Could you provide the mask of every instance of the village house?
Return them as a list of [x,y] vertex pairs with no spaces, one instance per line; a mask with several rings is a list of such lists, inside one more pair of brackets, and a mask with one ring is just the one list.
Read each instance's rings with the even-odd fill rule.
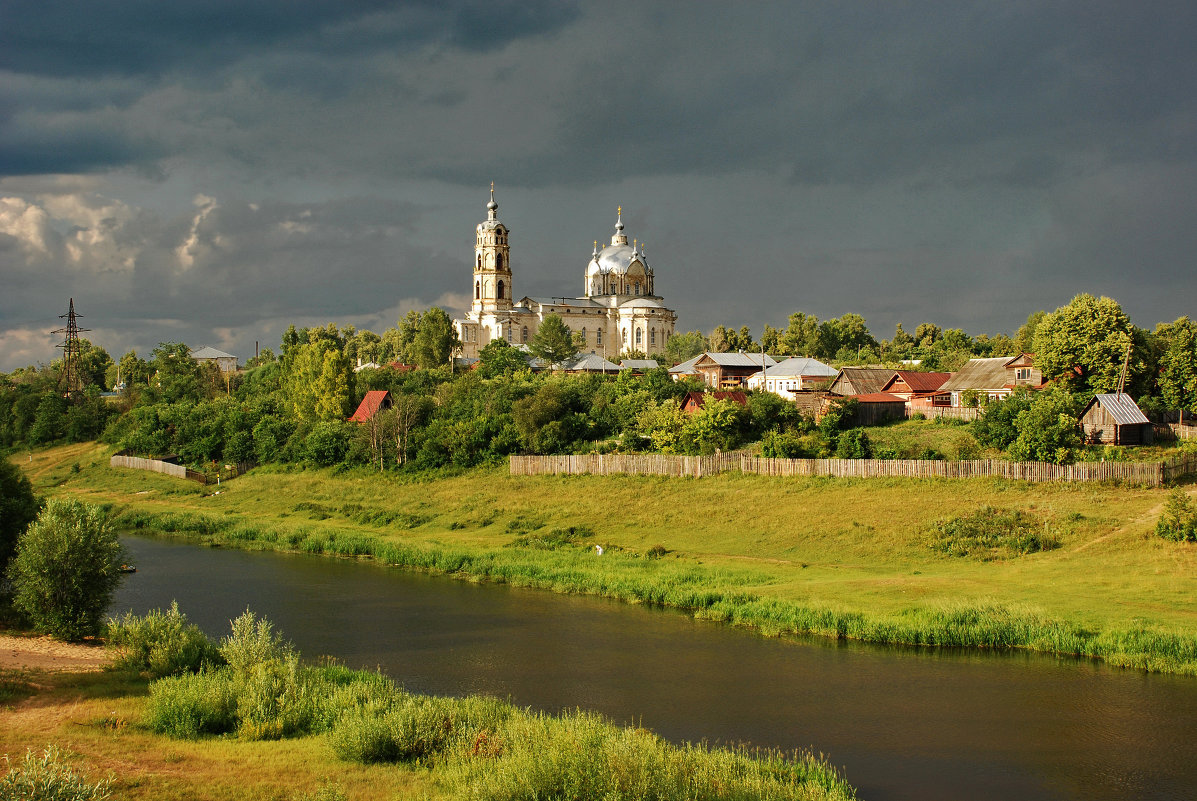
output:
[[231,373],[237,371],[237,357],[209,346],[204,346],[190,351],[191,357],[199,364],[211,363],[216,365],[222,373]]
[[881,388],[881,392],[892,394],[904,400],[908,409],[924,408],[935,405],[936,392],[951,377],[951,373],[935,372],[897,371],[889,381]]
[[682,411],[688,414],[693,414],[700,410],[708,400],[725,400],[730,401],[742,407],[747,406],[747,394],[740,391],[715,391],[713,392],[689,392],[684,399],[681,407]]
[[849,396],[826,395],[823,399],[820,411],[816,416],[816,420],[821,420],[834,404],[849,400],[857,402],[857,410],[847,423],[852,426],[865,426],[878,425],[893,420],[906,418],[906,400],[890,393],[878,392]]
[[970,393],[985,401],[994,401],[1004,399],[1017,387],[1024,386],[1034,389],[1041,388],[1043,384],[1042,371],[1033,366],[1033,355],[1023,353],[1013,357],[973,358],[936,390],[934,405],[958,407],[965,405],[965,396]]
[[1124,393],[1095,395],[1080,416],[1085,441],[1096,444],[1125,445],[1146,445],[1152,443],[1154,436],[1153,425],[1130,396]]
[[835,369],[812,358],[793,357],[754,373],[745,382],[749,389],[768,391],[790,400],[795,400],[799,393],[808,393],[817,389],[823,389],[838,374]]
[[699,378],[700,376],[695,367],[696,362],[706,354],[701,354],[676,365],[668,369],[669,376],[675,381],[681,380],[685,378]]
[[392,400],[388,391],[384,390],[373,390],[367,392],[361,403],[349,419],[350,422],[364,423],[370,420],[380,412],[392,407]]
[[845,396],[854,396],[879,393],[894,375],[895,370],[883,368],[843,367],[838,372],[829,386],[827,391],[832,395]]
[[749,376],[761,370],[763,366],[770,369],[777,365],[776,361],[766,354],[728,353],[719,353],[707,352],[698,357],[693,366],[695,373],[700,376],[706,385],[714,389],[724,389],[744,386]]

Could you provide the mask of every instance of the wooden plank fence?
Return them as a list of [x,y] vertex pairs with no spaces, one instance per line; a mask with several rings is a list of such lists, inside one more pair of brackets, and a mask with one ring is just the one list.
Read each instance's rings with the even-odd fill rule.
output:
[[906,414],[908,419],[917,414],[921,414],[927,419],[934,419],[938,418],[971,421],[981,416],[983,409],[975,407],[908,407]]
[[113,455],[110,459],[110,466],[115,467],[144,470],[196,481],[202,484],[207,484],[207,476],[203,473],[187,468],[185,466],[159,460],[123,455]]
[[650,454],[593,454],[546,456],[510,456],[511,475],[571,475],[584,474],[607,475],[622,474],[700,477],[734,470],[753,474],[784,477],[819,476],[851,478],[902,477],[913,478],[962,478],[995,477],[1033,482],[1116,482],[1152,486],[1159,486],[1197,471],[1197,456],[1189,454],[1166,462],[1089,462],[1060,465],[1042,462],[1012,462],[1000,460],[970,460],[964,461],[848,459],[772,459],[732,453],[703,457]]

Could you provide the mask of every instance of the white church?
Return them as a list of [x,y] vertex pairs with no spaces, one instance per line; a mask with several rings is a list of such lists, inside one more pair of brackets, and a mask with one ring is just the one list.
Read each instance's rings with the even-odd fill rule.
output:
[[674,331],[676,312],[666,308],[654,289],[654,273],[641,247],[635,241],[629,246],[619,208],[614,233],[609,244],[599,248],[597,241],[585,270],[583,293],[581,297],[523,298],[515,301],[508,229],[498,218],[492,183],[487,219],[477,226],[471,308],[464,318],[455,322],[465,358],[474,358],[492,339],[504,339],[512,346],[529,343],[547,314],[558,314],[575,333],[580,333],[585,343],[580,352],[617,360],[622,355],[638,352],[651,356],[662,351]]

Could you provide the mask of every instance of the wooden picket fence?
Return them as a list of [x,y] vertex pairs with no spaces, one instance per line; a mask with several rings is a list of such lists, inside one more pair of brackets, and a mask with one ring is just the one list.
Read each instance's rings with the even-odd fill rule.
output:
[[1189,454],[1164,462],[1089,462],[1060,465],[1042,462],[1012,462],[1000,460],[939,461],[935,460],[823,459],[779,459],[752,457],[738,452],[701,457],[652,454],[595,454],[510,457],[510,474],[522,476],[538,475],[621,474],[698,477],[736,470],[751,474],[786,477],[820,476],[846,478],[904,477],[909,478],[968,478],[993,477],[1036,482],[1114,482],[1151,486],[1160,486],[1197,471],[1197,456]]
[[110,457],[110,466],[114,467],[144,470],[196,481],[202,484],[207,484],[207,476],[203,473],[190,469],[185,466],[159,460],[117,454]]

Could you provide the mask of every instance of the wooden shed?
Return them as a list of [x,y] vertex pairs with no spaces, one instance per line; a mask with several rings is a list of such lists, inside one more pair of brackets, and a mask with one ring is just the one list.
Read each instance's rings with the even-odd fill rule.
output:
[[1097,394],[1082,413],[1081,420],[1084,436],[1086,442],[1118,445],[1146,445],[1153,441],[1154,430],[1152,424],[1128,394]]
[[906,415],[906,402],[903,398],[887,393],[869,393],[845,398],[833,396],[825,397],[819,416],[819,420],[827,412],[831,404],[846,400],[853,400],[857,402],[857,411],[848,424],[854,426],[867,426],[881,424],[891,420],[904,419]]

